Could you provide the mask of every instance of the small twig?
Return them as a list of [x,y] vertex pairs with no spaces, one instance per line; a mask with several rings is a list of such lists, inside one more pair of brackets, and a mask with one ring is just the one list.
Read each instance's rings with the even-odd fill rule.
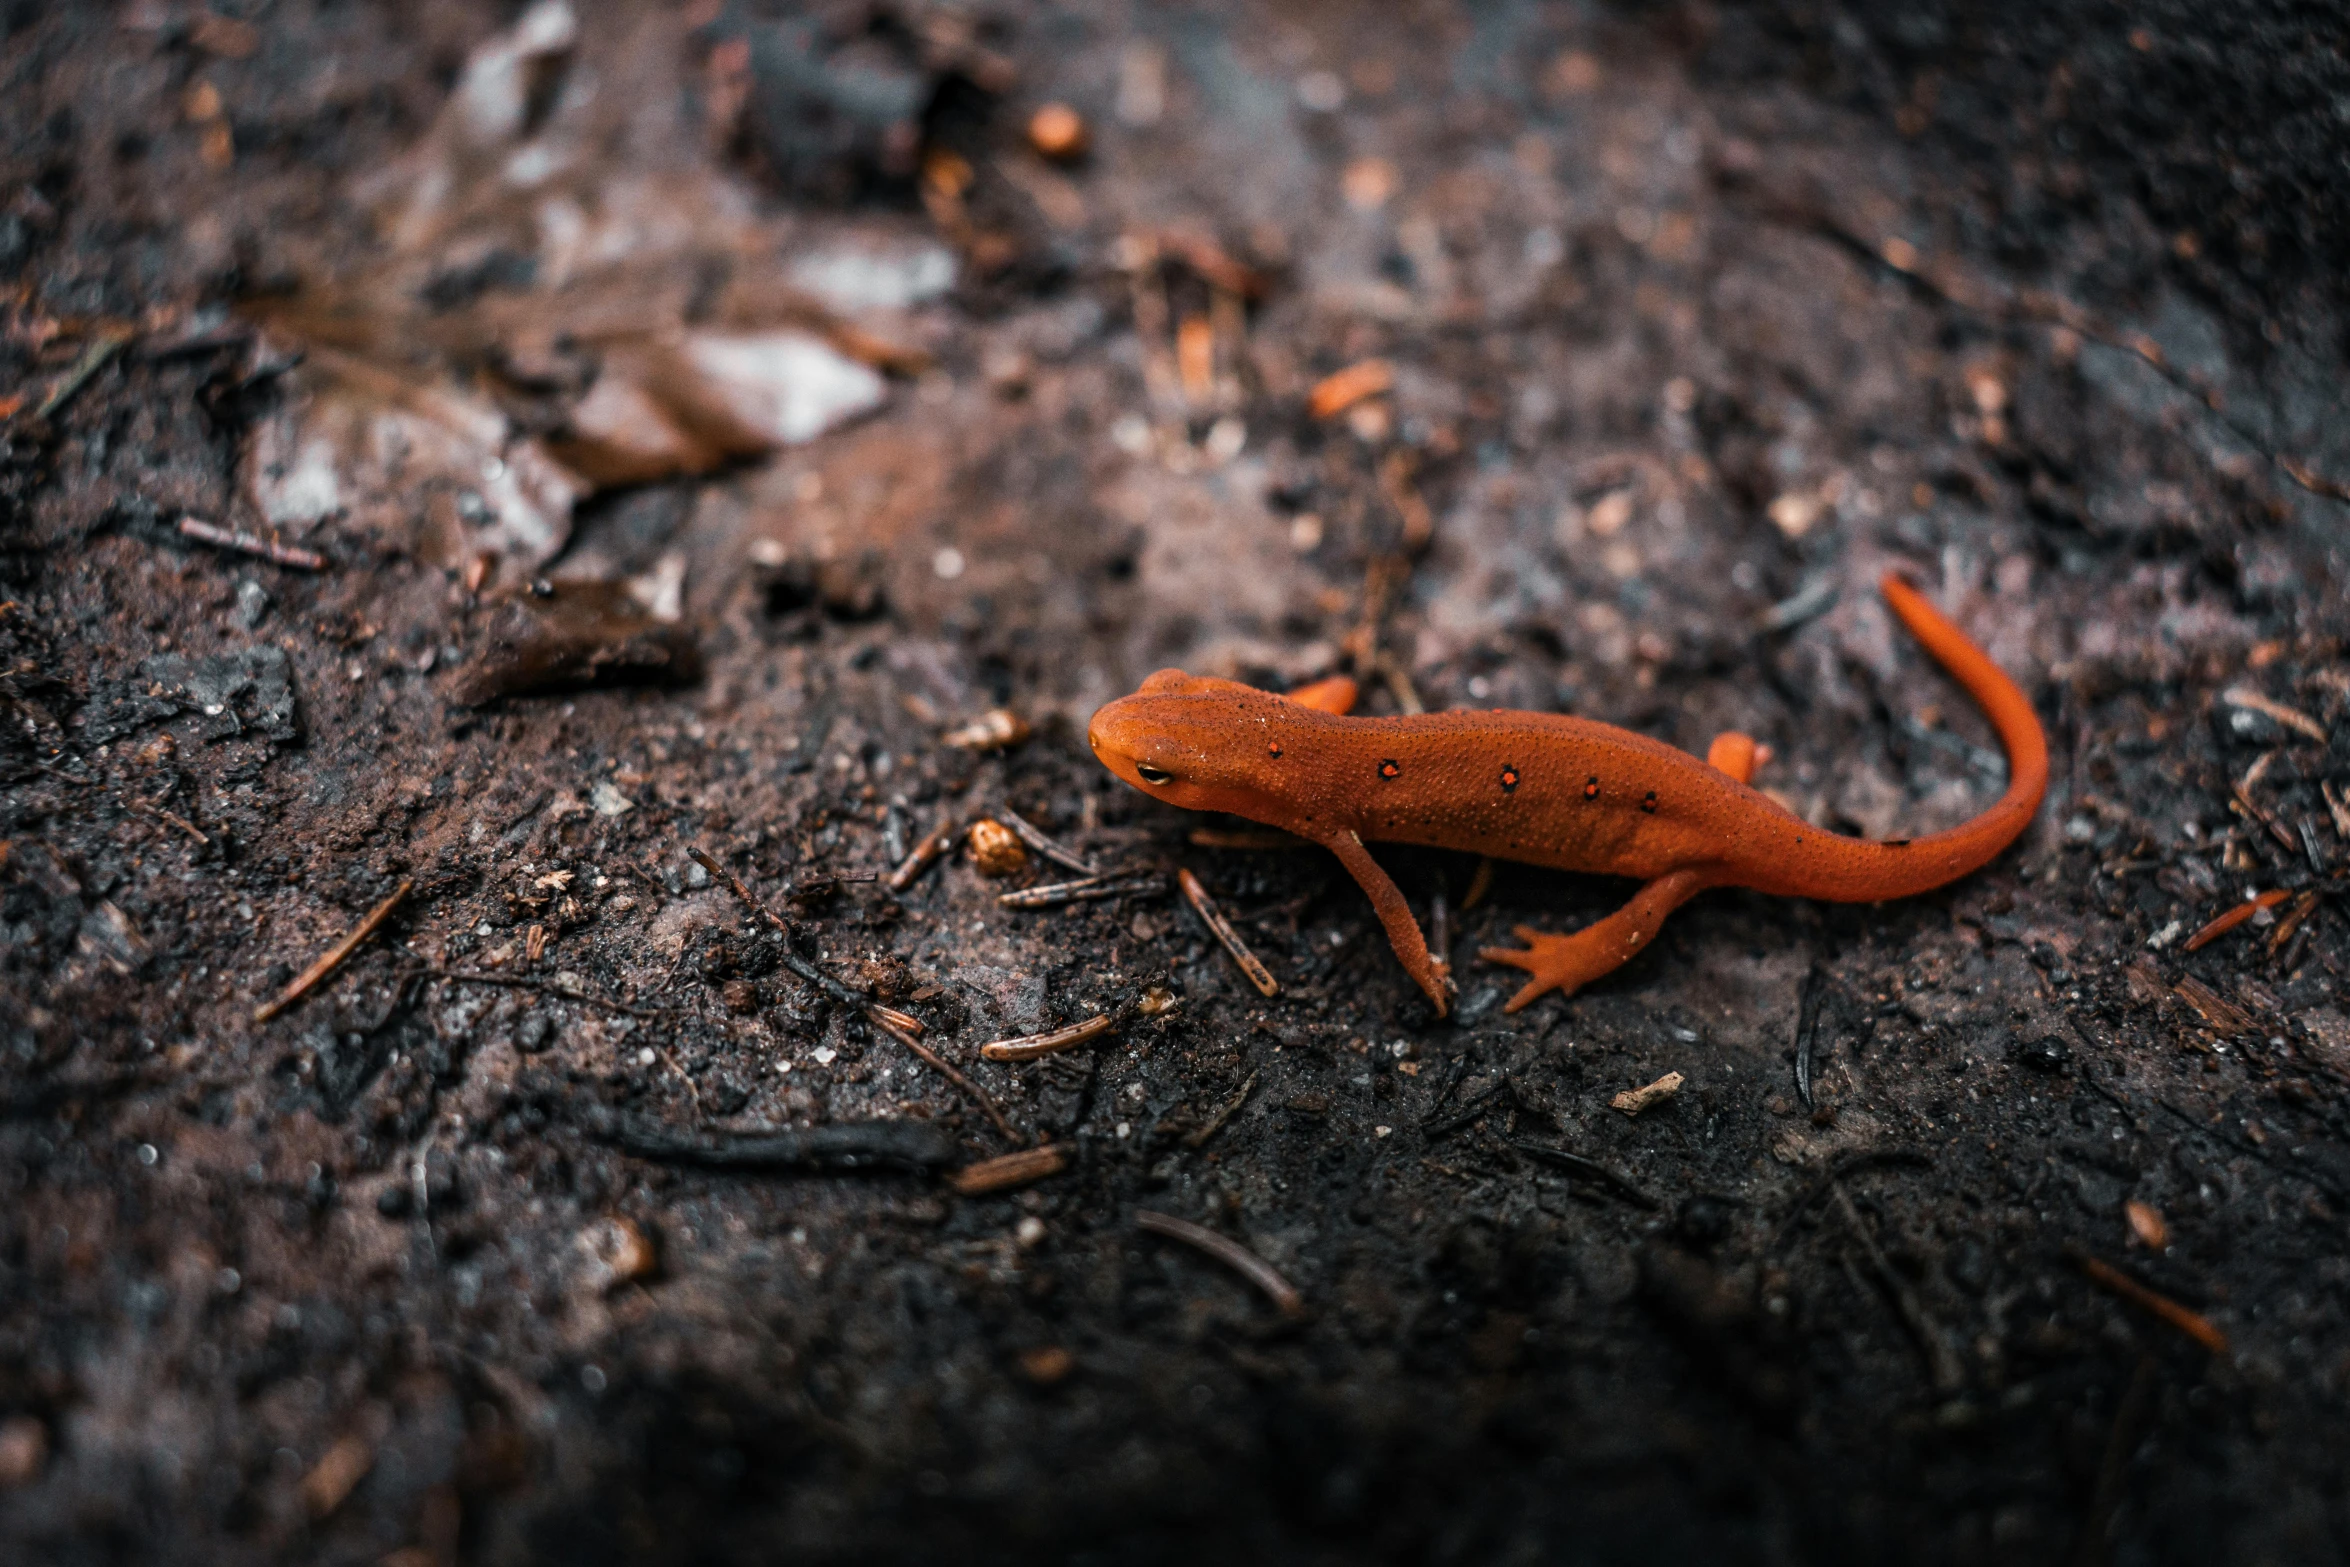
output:
[[1120,872],[1068,882],[1049,884],[1004,893],[997,896],[999,905],[1008,909],[1031,911],[1082,902],[1104,901],[1121,897],[1151,895],[1163,890],[1163,878],[1156,872]]
[[2280,918],[2266,949],[2272,956],[2280,951],[2300,929],[2316,908],[2322,896],[2317,889],[2302,892],[2287,913]]
[[698,846],[688,848],[688,855],[722,883],[741,901],[783,938],[780,961],[794,974],[842,1004],[857,1008],[877,1023],[917,1036],[927,1031],[924,1024],[911,1015],[889,1008],[829,975],[799,956],[791,945],[794,933],[790,923],[754,894],[746,884]]
[[1456,1071],[1446,1083],[1438,1104],[1420,1123],[1419,1129],[1426,1141],[1435,1142],[1449,1136],[1485,1116],[1496,1099],[1504,1098],[1523,1109],[1514,1080],[1505,1075],[1453,1108],[1449,1114],[1441,1114],[1443,1105],[1457,1088],[1460,1075],[1467,1068],[1465,1059],[1456,1058]]
[[1816,960],[1808,972],[1799,1003],[1799,1014],[1794,1045],[1794,1073],[1800,1099],[1807,1109],[1813,1106],[1812,1079],[1812,1053],[1825,986],[1822,967]]
[[976,1101],[1006,1139],[1016,1144],[1025,1141],[983,1089],[908,1031],[875,1015],[871,1020],[882,1031],[905,1046]]
[[980,1054],[985,1059],[999,1061],[1024,1061],[1072,1049],[1109,1032],[1115,1027],[1115,1018],[1106,1013],[1060,1029],[1038,1034],[1008,1038],[987,1043],[981,1047]]
[[1896,1164],[1932,1169],[1934,1160],[1921,1150],[1902,1148],[1861,1150],[1842,1156],[1793,1204],[1765,1252],[1766,1256],[1776,1253],[1803,1215],[1845,1177],[1871,1167]]
[[858,1173],[879,1169],[921,1172],[941,1168],[957,1158],[955,1139],[944,1128],[928,1122],[896,1119],[838,1123],[806,1129],[770,1128],[734,1132],[702,1133],[677,1129],[590,1104],[574,1107],[570,1115],[586,1134],[639,1157],[722,1170]]
[[1242,971],[1263,996],[1271,997],[1279,994],[1279,986],[1271,974],[1248,947],[1212,899],[1196,876],[1187,868],[1178,871],[1179,884],[1186,898],[1202,920],[1221,943]]
[[1202,1147],[1219,1132],[1244,1105],[1259,1080],[1258,1074],[1252,1073],[1236,1092],[1220,1105],[1208,1121],[1182,1138],[1186,1147],[1194,1149]]
[[2289,854],[2298,852],[2299,846],[2290,832],[2264,807],[2255,800],[2249,792],[2254,779],[2250,774],[2246,780],[2235,785],[2232,791],[2231,802],[2237,812],[2251,822],[2265,829],[2276,842]]
[[2350,797],[2337,790],[2330,779],[2320,779],[2320,792],[2326,803],[2333,823],[2337,839],[2350,844]]
[[1394,448],[1379,465],[1377,477],[1381,491],[1400,518],[1402,525],[1400,544],[1405,554],[1415,556],[1423,552],[1432,540],[1434,523],[1432,512],[1414,481],[1416,463],[1405,448]]
[[2157,1367],[2153,1354],[2143,1354],[2115,1415],[2108,1437],[2097,1483],[2073,1558],[2078,1567],[2099,1567],[2110,1559],[2109,1529],[2120,1501],[2129,1458],[2138,1443],[2140,1425],[2154,1389]]
[[1244,1246],[1212,1229],[1169,1215],[1149,1210],[1136,1210],[1135,1220],[1137,1228],[1182,1242],[1227,1265],[1261,1289],[1286,1317],[1297,1318],[1304,1313],[1303,1295],[1270,1264]]
[[1031,849],[1041,856],[1085,876],[1101,875],[1100,868],[1082,856],[1068,849],[1010,809],[1001,809],[996,813],[999,820],[1008,827]]
[[2291,898],[2294,894],[2288,889],[2271,889],[2234,906],[2211,920],[2190,936],[2182,946],[2182,952],[2192,952],[2249,920],[2258,912],[2275,907]]
[[124,328],[113,328],[100,333],[44,397],[31,416],[36,421],[47,420],[69,402],[101,368],[134,339],[136,334]]
[[1394,659],[1382,657],[1378,662],[1378,672],[1400,710],[1407,715],[1416,715],[1425,712],[1425,705],[1407,669]]
[[1955,1351],[1907,1282],[1894,1271],[1846,1190],[1838,1183],[1832,1190],[1838,1206],[1857,1237],[1880,1280],[1928,1363],[1929,1375],[1936,1392],[1946,1396],[1957,1391],[1964,1383],[1965,1373]]
[[2237,708],[2260,713],[2281,725],[2295,730],[2320,745],[2326,745],[2331,737],[2325,725],[2305,713],[2245,687],[2232,687],[2222,693],[2222,701]]
[[549,981],[525,977],[429,966],[417,971],[425,976],[457,982],[532,991],[634,1017],[648,1019],[664,1016],[663,1010],[638,1007]]
[[889,873],[883,882],[886,889],[893,892],[905,890],[952,848],[957,836],[955,820],[950,815],[917,844],[905,860]]
[[2073,1243],[2066,1249],[2092,1281],[2163,1320],[2216,1356],[2229,1353],[2226,1334],[2206,1317],[2157,1292]]
[[184,516],[177,523],[176,530],[181,536],[221,548],[263,558],[282,566],[312,572],[323,571],[328,563],[323,554],[296,546],[287,545],[244,531],[221,527],[191,516]]
[[149,816],[175,827],[193,838],[199,845],[209,846],[212,839],[185,818],[152,803],[134,799],[126,802],[129,808],[135,813]]
[[413,879],[404,879],[393,892],[374,908],[356,927],[333,946],[271,1001],[256,1009],[253,1020],[257,1023],[266,1023],[300,1000],[342,965],[355,950],[379,929],[413,888]]
[[1508,1145],[1520,1154],[1607,1187],[1641,1208],[1653,1211],[1661,1207],[1660,1203],[1631,1180],[1598,1161],[1570,1151],[1530,1141],[1512,1139]]
[[1067,1148],[1057,1145],[1046,1145],[1015,1152],[965,1166],[950,1177],[950,1183],[961,1196],[979,1196],[1028,1185],[1058,1173],[1067,1166]]

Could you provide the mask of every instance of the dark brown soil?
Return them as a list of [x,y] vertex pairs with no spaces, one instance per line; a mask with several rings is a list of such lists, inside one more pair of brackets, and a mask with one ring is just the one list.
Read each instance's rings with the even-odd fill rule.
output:
[[[974,171],[958,205],[918,200],[906,147],[854,122],[693,142],[807,248],[954,245],[959,282],[893,320],[928,355],[870,416],[777,455],[585,501],[549,599],[482,589],[397,532],[322,524],[316,573],[186,541],[179,515],[254,529],[240,464],[287,371],[241,322],[380,253],[356,191],[425,136],[465,61],[517,7],[252,0],[221,19],[148,0],[128,8],[0,6],[0,395],[22,390],[0,440],[0,1555],[25,1562],[938,1560],[2324,1562],[2350,1557],[2350,1100],[2350,813],[2350,440],[2340,419],[2341,40],[2257,7],[2145,22],[2067,7],[1928,35],[1785,6],[1623,13],[1570,5],[1103,8],[832,9],[838,79],[919,82],[925,135]],[[1986,725],[1885,615],[1869,584],[1904,563],[2035,697],[2056,757],[2039,823],[1991,868],[1937,895],[1870,909],[1709,894],[1607,982],[1511,1016],[1476,947],[1602,914],[1625,888],[1505,867],[1473,907],[1465,857],[1381,851],[1423,916],[1445,899],[1461,1006],[1436,1021],[1343,871],[1319,852],[1213,847],[1090,760],[1086,715],[1163,664],[1279,685],[1351,668],[1371,703],[1573,710],[1695,750],[1735,726],[1775,749],[1761,780],[1817,823],[1886,836],[1964,820],[2004,775]],[[960,852],[900,892],[872,880],[934,825],[1011,809],[1146,892],[1022,913]],[[584,6],[571,86],[652,71],[688,126],[711,111],[709,57],[773,6]],[[1016,1148],[970,1097],[805,972],[883,1000],[1067,1168],[1019,1190],[960,1196],[953,1170]],[[1184,390],[1173,323],[1209,313],[1219,264],[1267,282],[1205,385]],[[1294,1319],[1222,1263],[1136,1226],[1143,1209],[1210,1226],[1274,1265],[1304,1296]],[[1194,870],[1281,981],[1259,997],[1171,888]],[[387,924],[319,989],[264,1024],[255,1010],[403,884]],[[1101,1012],[1112,1038],[1036,1064],[983,1062],[979,1046]],[[1090,159],[1046,171],[1020,127],[1055,97],[1086,116]],[[1394,363],[1393,396],[1316,421],[1313,383],[1369,356]],[[597,616],[663,556],[684,563],[682,621]],[[1000,705],[1035,727],[1024,745],[974,754],[940,737]],[[581,640],[511,696],[515,648],[562,614]],[[436,310],[517,284],[491,257],[434,281]],[[2292,897],[2189,954],[2205,921],[2270,888]],[[787,917],[780,935],[689,855],[698,848]],[[1681,1091],[1634,1119],[1609,1102],[1672,1071]],[[2195,122],[2122,112],[2158,90],[2195,99]]]

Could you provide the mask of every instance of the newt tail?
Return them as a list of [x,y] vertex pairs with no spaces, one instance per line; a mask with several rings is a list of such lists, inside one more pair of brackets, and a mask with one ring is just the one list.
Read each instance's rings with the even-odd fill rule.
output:
[[1518,928],[1525,948],[1484,948],[1482,958],[1525,969],[1532,978],[1507,1005],[1513,1012],[1553,989],[1569,994],[1643,951],[1670,912],[1706,887],[1731,886],[1832,901],[1878,901],[1926,892],[1979,869],[2019,837],[2038,809],[2048,777],[2045,736],[2027,697],[1985,654],[1906,582],[1888,575],[1880,587],[1895,614],[1984,710],[2006,749],[2010,779],[2000,799],[1969,823],[1918,839],[1873,842],[1820,831],[1748,785],[1767,752],[1744,735],[1722,734],[1703,760],[1636,733],[1563,715],[1502,711],[1350,718],[1351,684],[1329,681],[1287,697],[1168,669],[1095,714],[1088,737],[1104,765],[1144,792],[1186,808],[1230,812],[1328,846],[1369,894],[1400,960],[1442,1012],[1453,989],[1444,955],[1431,953],[1400,892],[1364,846],[1372,840],[1424,844],[1569,870],[1635,877],[1645,883],[1623,910],[1569,936]]

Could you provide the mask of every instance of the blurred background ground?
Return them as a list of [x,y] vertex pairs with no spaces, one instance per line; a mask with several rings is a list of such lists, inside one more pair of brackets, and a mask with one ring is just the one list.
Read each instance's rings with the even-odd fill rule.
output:
[[[1190,1558],[1203,1548],[1285,1560],[2330,1561],[2350,1550],[2340,1453],[2350,1381],[2350,1049],[2341,876],[2350,848],[2341,254],[2349,81],[2338,27],[2288,7],[1815,7],[305,4],[0,9],[0,1532],[12,1557],[55,1562]],[[1945,893],[1871,910],[1709,894],[1645,957],[1580,996],[1509,1015],[1476,946],[1603,913],[1623,889],[1430,853],[1382,853],[1455,956],[1462,1005],[1435,1020],[1337,865],[1153,807],[1084,754],[1086,715],[1163,664],[1275,686],[1350,671],[1375,710],[1507,706],[1578,712],[1694,749],[1737,726],[1777,753],[1759,781],[1823,826],[1887,836],[1964,820],[2004,777],[1988,728],[1886,617],[1869,584],[1904,563],[2035,697],[2056,756],[2047,807],[2014,851]],[[1009,811],[1127,883],[1125,896],[1022,912],[997,894],[1075,875],[1038,857],[994,879],[962,848],[901,888],[881,878],[933,832]],[[1303,1298],[1295,1313],[1136,1213],[1197,1222],[1268,1262]],[[1260,997],[1171,887],[1197,874],[1281,983]],[[317,990],[263,1022],[255,1011],[395,894],[384,923]],[[1116,1029],[1065,1055],[1002,1064],[978,1047],[1106,1013]],[[968,1167],[1036,1143],[1051,1173],[988,1192]],[[872,1021],[868,998],[918,1018],[932,1063]],[[1679,1094],[1633,1118],[1610,1101],[1673,1071]]]

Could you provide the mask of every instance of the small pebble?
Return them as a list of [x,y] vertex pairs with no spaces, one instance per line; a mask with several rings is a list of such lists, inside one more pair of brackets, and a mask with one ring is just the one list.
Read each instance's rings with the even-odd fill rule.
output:
[[2011,1056],[2020,1065],[2038,1072],[2052,1074],[2062,1072],[2071,1060],[2071,1050],[2065,1041],[2054,1035],[2046,1035],[2028,1042],[2020,1041],[2011,1046]]

